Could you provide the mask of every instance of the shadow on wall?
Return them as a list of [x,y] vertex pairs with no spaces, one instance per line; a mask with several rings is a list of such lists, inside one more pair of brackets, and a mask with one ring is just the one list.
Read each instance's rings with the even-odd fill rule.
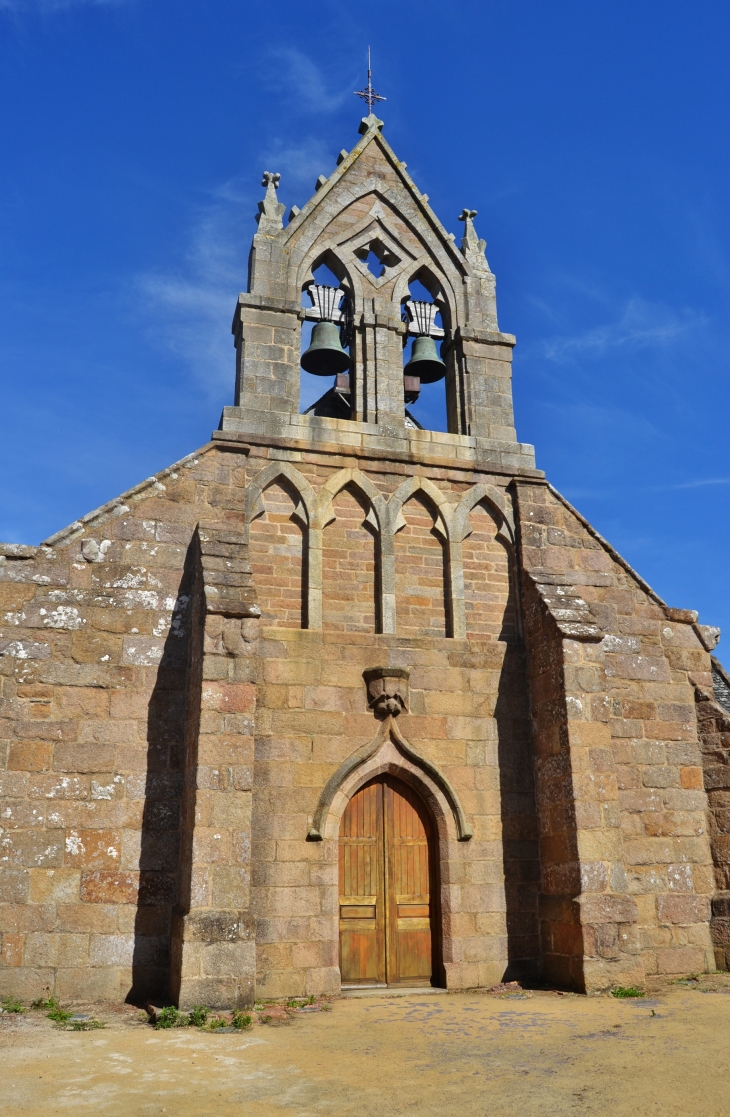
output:
[[508,963],[503,980],[535,981],[540,977],[541,963],[539,912],[540,870],[537,816],[524,647],[511,636],[503,662],[495,711],[498,735],[498,754],[508,948]]
[[538,823],[525,647],[518,622],[519,611],[513,555],[508,552],[510,590],[500,637],[507,645],[501,669],[495,713],[498,736],[498,755],[508,950],[508,963],[503,980],[536,981],[542,976],[539,905],[541,881]]
[[173,919],[180,892],[181,860],[181,834],[188,671],[192,625],[191,607],[194,576],[195,546],[191,543],[187,554],[170,630],[165,640],[155,684],[148,706],[146,781],[139,864],[139,889],[135,922],[131,988],[127,1002],[142,1003],[169,999]]

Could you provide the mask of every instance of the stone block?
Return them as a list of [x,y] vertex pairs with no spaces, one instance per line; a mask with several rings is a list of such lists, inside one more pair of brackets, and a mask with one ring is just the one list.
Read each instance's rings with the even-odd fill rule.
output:
[[112,904],[119,903],[124,904],[133,903],[137,897],[139,885],[139,873],[108,870],[99,870],[92,872],[83,872],[81,876],[80,895],[82,902],[92,904]]
[[656,950],[657,970],[658,974],[685,974],[706,972],[707,968],[706,950],[695,947],[676,947],[667,949],[660,949]]
[[77,967],[60,967],[56,970],[54,994],[62,1002],[113,1002],[122,1000],[130,983],[125,982],[125,971],[114,967],[92,967],[86,965]]
[[710,918],[710,898],[706,896],[699,896],[671,894],[657,896],[657,916],[661,923],[683,924],[708,923]]
[[26,904],[29,898],[30,886],[30,873],[25,869],[2,869],[0,871],[0,904]]
[[15,997],[26,1003],[42,997],[46,999],[50,996],[54,989],[55,974],[52,968],[40,969],[24,966],[22,967],[0,967],[0,999],[7,997]]
[[586,894],[579,897],[575,902],[578,909],[580,922],[584,924],[630,923],[636,922],[638,916],[637,906],[633,898],[627,895],[604,893]]

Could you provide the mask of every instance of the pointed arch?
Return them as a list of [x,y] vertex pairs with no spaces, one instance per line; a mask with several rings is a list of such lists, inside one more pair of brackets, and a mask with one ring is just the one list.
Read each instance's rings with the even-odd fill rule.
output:
[[502,493],[490,484],[481,483],[474,486],[465,493],[453,513],[453,528],[455,540],[460,542],[470,534],[469,519],[469,513],[480,501],[488,504],[496,519],[498,527],[498,537],[510,545],[514,544],[515,529],[513,512],[507,503]]
[[383,546],[383,582],[384,594],[387,583],[392,589],[392,631],[396,633],[396,593],[395,538],[398,532],[408,525],[403,513],[403,507],[410,498],[419,493],[423,494],[434,515],[434,530],[445,550],[446,565],[444,591],[446,634],[454,635],[453,591],[452,526],[452,506],[443,492],[428,478],[416,475],[401,484],[392,495],[388,503],[389,529],[388,535],[389,549]]
[[265,512],[262,498],[265,490],[281,478],[286,479],[299,495],[299,503],[294,513],[304,530],[308,530],[311,523],[316,499],[312,486],[294,466],[287,462],[272,462],[272,463],[259,472],[247,487],[244,505],[246,542],[248,542],[250,523]]
[[[247,485],[244,503],[244,536],[251,560],[255,562],[256,542],[256,529],[252,540],[251,525],[267,511],[264,502],[264,493],[276,484],[294,505],[294,510],[287,516],[301,529],[301,552],[295,570],[292,566],[291,551],[293,540],[287,540],[287,557],[283,561],[285,566],[289,563],[287,577],[292,579],[296,573],[296,586],[297,610],[294,614],[294,582],[290,580],[285,595],[289,603],[284,613],[288,622],[294,622],[297,627],[310,628],[309,605],[311,594],[308,558],[310,527],[315,499],[315,494],[311,485],[295,467],[287,462],[274,461],[267,466]],[[264,572],[271,562],[271,540],[267,539],[264,549],[269,556],[264,563]],[[278,615],[278,605],[273,614]],[[266,579],[265,571],[261,576]]]
[[[443,276],[442,283],[451,309],[453,325],[465,321],[462,284],[472,274],[469,264],[426,205],[418,191],[402,183],[402,190],[390,184],[385,190],[383,180],[370,174],[363,182],[348,184],[346,199],[339,212],[372,193],[406,224],[420,245],[429,247],[430,252],[422,252],[415,263],[426,266]],[[305,278],[304,269],[308,260],[329,248],[340,258],[348,253],[344,245],[370,222],[366,217],[349,229],[343,243],[332,239],[327,230],[333,219],[331,207],[321,205],[330,191],[325,187],[316,193],[292,223],[283,230],[284,242],[295,241],[290,250],[292,261],[296,261],[296,286],[299,291]],[[331,189],[335,189],[342,175],[346,174],[349,164],[346,160],[342,168],[331,176]],[[348,272],[357,284],[356,295],[363,295],[354,266]],[[289,287],[290,297],[294,297],[294,283]],[[411,263],[406,269],[413,273],[415,264]]]
[[452,518],[452,507],[445,495],[430,479],[419,475],[415,475],[401,484],[391,496],[388,502],[388,509],[391,530],[394,535],[406,525],[402,512],[403,505],[418,491],[422,491],[434,506],[438,523],[436,529],[445,541],[449,541],[452,534],[451,524]]
[[[309,526],[309,628],[322,628],[322,552],[324,528],[335,518],[331,504],[340,491],[350,485],[355,487],[370,507],[366,521],[374,531],[377,539],[382,540],[387,519],[387,508],[384,498],[367,476],[357,469],[345,468],[332,475],[319,491],[313,501]],[[381,625],[383,624],[381,599]]]
[[[456,303],[452,284],[436,265],[430,256],[423,254],[414,261],[398,278],[394,287],[393,302],[399,305],[407,297],[411,281],[420,280],[438,305],[444,319],[444,330],[450,330],[452,323],[457,320]],[[423,277],[430,281],[425,283]]]
[[358,489],[370,507],[372,518],[368,517],[368,521],[376,532],[381,533],[387,520],[387,507],[385,499],[366,474],[355,468],[344,468],[329,477],[317,494],[313,522],[318,527],[322,529],[335,518],[331,503],[343,489],[350,485]]
[[352,299],[362,294],[360,282],[353,269],[348,267],[343,258],[344,254],[339,249],[337,244],[328,240],[323,242],[316,241],[302,261],[298,269],[297,284],[300,292],[304,290],[317,268],[323,264],[329,268],[343,286],[343,289],[348,290]]
[[454,510],[452,519],[453,535],[451,542],[453,631],[455,638],[466,639],[466,617],[462,543],[472,530],[469,520],[469,513],[478,503],[485,503],[496,520],[497,528],[497,538],[506,545],[510,572],[513,578],[515,528],[513,512],[503,494],[491,484],[480,483],[467,490]]
[[399,777],[419,791],[433,811],[444,838],[452,837],[461,842],[469,841],[474,833],[454,788],[437,766],[423,756],[402,734],[393,717],[384,720],[374,739],[346,759],[328,781],[320,796],[307,837],[311,841],[336,838],[339,831],[339,821],[348,800],[361,785],[384,771]]

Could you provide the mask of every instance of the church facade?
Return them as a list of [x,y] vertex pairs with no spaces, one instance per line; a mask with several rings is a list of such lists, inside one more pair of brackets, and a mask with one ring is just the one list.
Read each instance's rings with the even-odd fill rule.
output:
[[[169,997],[180,1005],[247,1006],[257,997],[336,994],[344,984],[485,987],[504,979],[541,980],[583,992],[641,983],[647,976],[726,968],[730,939],[730,687],[712,652],[720,635],[690,611],[668,607],[535,467],[533,447],[517,442],[510,394],[513,336],[498,329],[494,279],[468,209],[460,246],[446,231],[382,135],[382,123],[372,113],[361,122],[360,140],[285,224],[276,175],[266,173],[246,292],[239,297],[233,324],[237,361],[235,398],[207,445],[37,546],[0,546],[0,995],[142,1001]],[[423,430],[407,408],[425,382],[444,377],[449,433]],[[313,409],[299,413],[303,329],[314,323],[307,361],[328,389]],[[329,286],[317,280],[322,265],[336,278]],[[404,345],[413,338],[412,358],[404,372]]]

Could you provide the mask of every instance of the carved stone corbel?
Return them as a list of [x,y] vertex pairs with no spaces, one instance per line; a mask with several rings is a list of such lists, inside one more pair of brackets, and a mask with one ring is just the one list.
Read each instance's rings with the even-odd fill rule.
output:
[[403,711],[408,712],[408,684],[410,669],[398,667],[376,667],[364,670],[363,675],[367,688],[368,705],[378,719],[384,719],[389,716],[396,717]]

